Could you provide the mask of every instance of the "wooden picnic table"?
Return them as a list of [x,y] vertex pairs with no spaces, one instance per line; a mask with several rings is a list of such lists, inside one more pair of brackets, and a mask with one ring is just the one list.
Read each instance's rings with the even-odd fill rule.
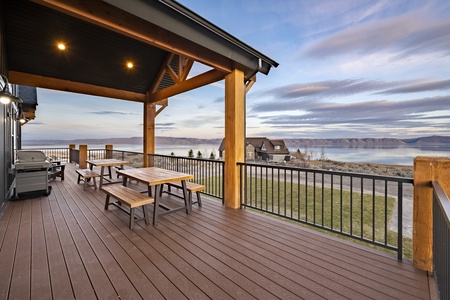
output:
[[109,183],[115,183],[112,179],[111,171],[111,167],[119,166],[123,170],[123,166],[128,164],[130,162],[116,159],[96,159],[94,160],[86,160],[87,164],[91,165],[90,166],[91,171],[92,170],[94,166],[101,167],[100,180],[99,187],[101,188],[103,184],[104,175],[104,167],[108,167],[109,175],[109,179],[110,180],[106,179],[105,180],[109,181]]
[[[191,205],[186,187],[186,180],[194,178],[194,175],[153,167],[149,167],[145,168],[138,168],[122,170],[118,170],[117,173],[123,177],[123,184],[125,187],[129,178],[145,184],[148,186],[148,195],[152,196],[151,186],[155,186],[153,221],[153,225],[156,225],[158,221],[158,216],[164,215],[170,213],[185,209],[188,215],[191,211]],[[172,182],[181,182],[183,192],[184,206],[174,208],[170,208],[160,203],[163,185]],[[163,212],[159,212],[159,207],[160,207],[166,210]]]

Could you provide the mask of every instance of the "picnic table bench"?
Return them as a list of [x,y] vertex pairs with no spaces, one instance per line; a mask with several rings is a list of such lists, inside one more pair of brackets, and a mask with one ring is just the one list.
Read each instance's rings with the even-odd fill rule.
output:
[[[129,227],[131,229],[133,229],[135,219],[140,220],[144,219],[146,224],[149,224],[149,219],[147,209],[148,204],[154,203],[154,198],[148,196],[141,193],[140,192],[122,185],[105,185],[100,188],[100,190],[106,193],[105,210],[108,210],[108,205],[114,205],[117,203],[110,203],[110,197],[116,198],[119,202],[119,207],[120,209],[120,204],[124,204],[130,209],[129,214],[130,214]],[[135,208],[139,207],[142,206],[144,218],[135,218]]]
[[[80,181],[84,181],[84,190],[86,190],[86,187],[91,186],[93,186],[96,191],[97,187],[96,182],[96,177],[101,177],[99,176],[101,175],[96,172],[89,169],[79,169],[75,171],[78,173],[78,178],[77,182],[79,185]],[[93,185],[89,184],[89,182],[92,177],[93,181]]]
[[[186,188],[188,192],[189,196],[189,202],[192,204],[198,203],[199,207],[203,206],[202,205],[200,192],[205,190],[206,186],[192,182],[188,181],[186,181]],[[174,188],[182,189],[182,185],[180,181],[176,181],[178,182],[172,182],[165,184],[168,186],[168,190],[166,191],[165,192],[175,196],[182,197],[180,196],[171,192],[171,187],[176,187]],[[196,194],[197,201],[193,202],[192,201],[192,193],[195,192]]]

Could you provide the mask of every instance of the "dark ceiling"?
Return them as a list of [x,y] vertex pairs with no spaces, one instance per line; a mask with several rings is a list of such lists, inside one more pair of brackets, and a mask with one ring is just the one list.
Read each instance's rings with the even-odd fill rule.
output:
[[[6,22],[6,44],[8,64],[8,69],[16,71],[77,82],[82,82],[97,86],[106,87],[145,94],[151,87],[169,53],[161,49],[97,26],[28,1],[20,1],[16,0],[7,2],[5,18]],[[175,83],[166,75],[165,80],[159,89],[169,86]],[[57,49],[57,43],[62,41],[65,43],[67,48],[63,51]],[[126,61],[132,61],[135,66],[131,69],[126,68]]]

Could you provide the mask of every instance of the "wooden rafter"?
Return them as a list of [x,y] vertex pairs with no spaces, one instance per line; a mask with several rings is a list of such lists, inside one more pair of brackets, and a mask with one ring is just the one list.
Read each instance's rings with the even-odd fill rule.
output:
[[148,97],[147,97],[146,101],[153,103],[170,97],[184,92],[189,91],[202,86],[224,79],[227,73],[224,73],[218,70],[213,69],[204,73],[194,77],[186,80],[180,83],[164,89],[160,91],[153,93],[149,93]]
[[168,106],[168,99],[164,99],[160,101],[159,101],[153,104],[158,105],[160,106],[156,112],[155,117],[161,112]]
[[189,57],[179,56],[179,66],[183,68],[179,69],[179,76],[180,82],[184,81],[186,80],[191,69],[193,65],[194,61],[194,60],[187,58]]
[[185,56],[179,55],[178,56],[177,66],[178,72],[175,72],[172,67],[172,63],[176,56],[172,53],[168,61],[166,61],[165,65],[165,69],[175,83],[180,83],[184,81],[187,77],[189,73],[194,62],[193,60]]
[[169,53],[166,58],[163,64],[158,73],[158,75],[151,88],[149,91],[150,94],[154,93],[157,91],[160,84],[166,72],[167,72],[166,65],[170,63],[170,62],[173,58],[174,54],[173,53]]
[[256,75],[255,75],[246,82],[245,87],[245,93],[248,93],[251,88],[254,84],[255,82],[256,84]]
[[131,92],[110,88],[76,82],[42,76],[26,73],[14,71],[9,71],[9,77],[10,81],[16,84],[45,88],[77,93],[85,94],[131,101],[140,102],[145,102],[145,94]]

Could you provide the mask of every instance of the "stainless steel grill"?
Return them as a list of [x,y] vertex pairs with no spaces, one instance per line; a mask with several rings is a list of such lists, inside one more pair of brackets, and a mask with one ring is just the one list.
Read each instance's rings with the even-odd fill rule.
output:
[[16,176],[16,180],[15,197],[17,198],[20,193],[34,191],[44,191],[48,195],[50,191],[48,180],[48,174],[49,170],[53,165],[42,151],[28,150],[19,150],[17,153],[17,158],[15,162]]

